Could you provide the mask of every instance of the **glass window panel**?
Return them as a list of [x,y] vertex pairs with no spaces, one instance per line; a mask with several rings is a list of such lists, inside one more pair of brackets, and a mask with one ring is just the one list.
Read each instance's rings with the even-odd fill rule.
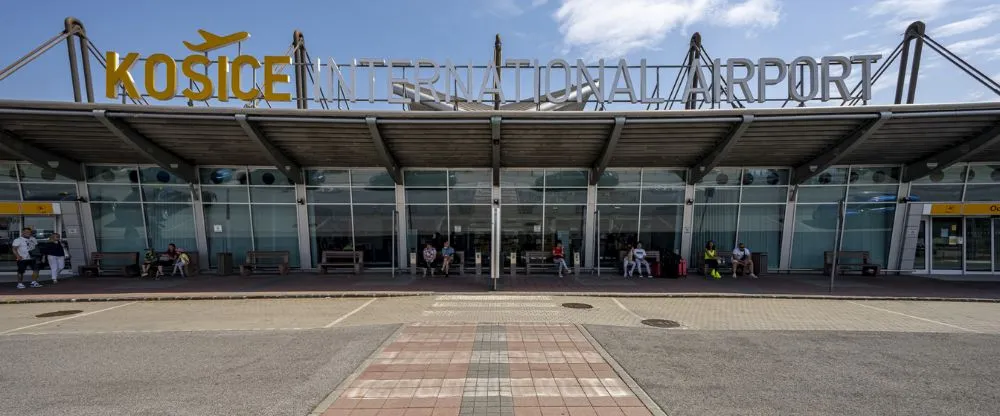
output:
[[350,174],[348,170],[306,170],[306,184],[312,186],[322,186],[339,185],[350,186]]
[[682,170],[656,169],[643,169],[642,174],[642,181],[645,186],[666,185],[686,185],[686,171]]
[[698,184],[703,184],[707,186],[712,186],[717,185],[722,186],[727,185],[734,186],[738,186],[740,182],[741,168],[716,168],[709,172]]
[[202,201],[206,203],[211,203],[215,202],[222,203],[245,203],[249,201],[248,189],[246,187],[234,186],[220,186],[218,187],[206,186],[201,187]]
[[289,266],[299,267],[298,228],[296,214],[296,207],[291,205],[252,205],[253,230],[255,250],[262,251],[289,251]]
[[[777,268],[780,264],[781,244],[786,205],[743,205],[740,210],[738,242],[743,242],[752,253],[767,253],[767,263],[769,268]],[[724,247],[720,245],[720,249],[726,249],[730,251],[736,247]]]
[[787,187],[781,186],[776,186],[774,187],[744,187],[741,194],[742,203],[779,203],[787,201]]
[[[168,245],[172,243],[179,249],[187,251],[197,251],[193,210],[191,205],[175,204],[145,204],[144,207],[149,244],[159,251],[165,251]],[[199,256],[199,262],[204,262],[203,256]]]
[[186,182],[160,167],[142,167],[139,171],[140,176],[143,186],[149,185],[166,184],[186,184]]
[[0,182],[18,182],[18,177],[17,179],[18,174],[15,168],[15,163],[12,162],[0,161]]
[[404,172],[404,177],[403,182],[406,187],[439,187],[444,188],[448,186],[450,178],[447,171],[443,170],[408,170]]
[[451,170],[449,180],[450,186],[457,187],[487,188],[492,186],[492,174],[491,170],[474,169],[476,170]]
[[740,193],[740,188],[728,188],[706,187],[696,187],[695,194],[695,203],[700,204],[739,203]]
[[611,267],[617,270],[622,267],[622,253],[635,244],[638,238],[639,217],[640,209],[639,205],[598,205],[599,217],[597,233],[599,237],[599,263],[601,267]]
[[406,204],[447,204],[447,190],[444,188],[405,188]]
[[798,188],[796,198],[799,203],[810,203],[839,202],[844,198],[846,187],[844,186],[804,186]]
[[597,187],[639,187],[641,184],[641,169],[608,169],[602,174],[597,183]]
[[377,204],[382,203],[391,204],[395,204],[395,188],[356,187],[352,188],[353,203],[372,204]]
[[550,188],[545,189],[545,204],[586,204],[587,200],[587,188]]
[[640,201],[640,189],[603,189],[599,188],[597,191],[597,204],[638,204]]
[[643,205],[640,209],[640,241],[648,251],[660,251],[662,255],[666,253],[672,253],[679,254],[681,245],[683,214],[683,205],[671,205],[657,206]]
[[967,178],[969,183],[1000,183],[1000,166],[994,165],[970,165]]
[[245,169],[241,168],[201,168],[199,171],[200,183],[206,185],[246,185],[248,181],[248,175]]
[[897,202],[898,185],[877,185],[863,186],[851,185],[848,190],[848,202],[876,202],[880,203],[893,202]]
[[408,249],[412,252],[419,252],[422,247],[428,242],[434,244],[436,249],[441,249],[440,245],[443,241],[444,237],[449,234],[448,213],[448,208],[446,204],[438,205],[407,205],[407,241]]
[[799,204],[796,207],[795,221],[793,235],[793,245],[790,262],[791,269],[808,269],[821,270],[824,265],[824,252],[833,250],[835,242],[838,219],[838,204],[805,205]]
[[713,241],[718,250],[729,251],[735,246],[738,209],[739,205],[695,205],[694,210],[693,237],[692,243],[693,247],[692,254],[695,265],[702,265],[704,247],[708,241]]
[[383,169],[359,169],[357,170],[351,170],[351,185],[355,187],[395,187],[395,182],[391,176]]
[[0,200],[9,201],[21,201],[21,196],[19,187],[17,183],[0,183]]
[[148,245],[145,238],[142,207],[138,204],[90,203],[93,218],[97,247],[97,251],[114,252],[140,252]]
[[143,197],[145,202],[159,203],[182,202],[191,202],[191,192],[189,187],[185,186],[144,185],[142,187]]
[[91,202],[140,202],[141,199],[138,185],[131,186],[112,185],[88,185]]
[[910,197],[913,202],[960,202],[962,199],[963,189],[963,185],[959,184],[949,185],[923,185],[913,184],[910,189]]
[[[203,205],[209,254],[207,262],[211,267],[217,267],[217,253],[232,252],[234,266],[245,263],[247,251],[253,250],[253,243],[251,233],[251,221],[249,209],[249,205],[219,204],[205,203]],[[217,231],[216,226],[221,226],[221,231]]]
[[660,186],[662,187],[642,188],[642,204],[684,204],[685,189],[681,187],[676,187]]
[[542,169],[528,170],[523,170],[501,169],[501,182],[504,187],[508,187],[525,186],[529,187],[533,186],[540,187],[544,186],[544,172]]
[[974,202],[991,202],[1000,201],[1000,184],[985,185],[975,184],[976,185],[970,184],[966,186],[965,197],[965,201]]
[[538,204],[542,203],[542,192],[540,188],[501,188],[501,200],[502,204]]
[[354,205],[354,224],[356,249],[364,253],[364,262],[367,267],[391,267],[394,239],[394,217],[395,205]]
[[889,249],[896,205],[894,202],[887,204],[847,204],[846,211],[842,250],[847,251],[869,251],[872,261],[884,267],[887,265]]
[[509,253],[522,253],[526,251],[544,250],[542,239],[543,235],[542,220],[543,215],[542,206],[538,205],[501,205],[501,252],[503,256],[502,260],[505,265],[509,266]]
[[318,188],[307,188],[307,203],[331,203],[346,204],[350,203],[351,193],[351,188],[345,187],[322,187]]
[[451,245],[458,251],[465,251],[465,265],[475,265],[475,252],[480,252],[482,257],[482,263],[485,267],[489,266],[492,206],[452,205],[449,207],[451,230],[450,237]]
[[271,168],[250,168],[250,185],[267,186],[287,186],[293,183],[279,170]]
[[913,183],[948,183],[957,184],[964,183],[965,180],[967,165],[956,165],[947,168],[942,171],[916,179]]
[[545,181],[545,185],[547,188],[558,187],[587,187],[589,184],[589,170],[546,170]]
[[72,184],[27,184],[22,184],[24,200],[27,201],[72,201],[77,199],[76,186]]
[[551,251],[557,242],[562,242],[566,254],[567,266],[573,266],[573,253],[580,253],[581,264],[586,259],[583,250],[583,241],[586,212],[586,205],[579,206],[545,206],[545,226],[546,234],[544,238],[544,251]]
[[449,190],[450,204],[491,204],[492,190],[489,188],[468,189],[462,188],[453,188]]
[[850,173],[850,183],[853,185],[863,185],[870,184],[879,185],[898,184],[900,176],[900,167],[852,167]]
[[786,169],[774,169],[752,168],[747,168],[743,173],[743,177],[742,182],[743,186],[766,186],[789,185],[789,171]]
[[139,178],[138,174],[135,168],[131,166],[86,166],[87,180],[90,183],[137,183]]
[[353,248],[351,207],[347,205],[336,205],[330,206],[319,205],[308,207],[310,239],[313,267],[321,260],[321,252],[327,250],[345,250]]
[[847,183],[848,172],[848,168],[844,167],[833,167],[835,168],[830,168],[823,172],[809,179],[802,184],[804,185],[841,185]]
[[32,182],[40,181],[45,182],[55,181],[62,182],[75,182],[75,180],[64,176],[57,173],[55,169],[49,168],[44,168],[28,163],[19,164],[21,181],[23,182],[27,181]]
[[295,190],[293,187],[268,187],[252,186],[250,189],[250,194],[251,202],[256,203],[296,203]]

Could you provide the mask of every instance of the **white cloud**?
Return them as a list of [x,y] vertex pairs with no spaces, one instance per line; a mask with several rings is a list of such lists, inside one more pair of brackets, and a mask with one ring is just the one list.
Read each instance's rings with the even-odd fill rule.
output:
[[522,15],[529,9],[534,9],[546,4],[548,0],[531,0],[530,3],[523,0],[483,0],[483,10],[490,14],[501,17],[510,17]]
[[862,31],[846,35],[841,39],[846,40],[848,40],[858,38],[865,36],[866,36],[870,33],[867,29]]
[[971,39],[961,41],[953,43],[947,46],[947,49],[954,53],[959,55],[973,53],[983,48],[1000,42],[1000,35],[993,35],[993,36]]
[[549,1],[547,0],[532,0],[531,5],[532,8],[539,7],[544,5]]
[[942,38],[944,37],[953,36],[976,31],[987,27],[999,17],[996,13],[987,13],[950,23],[934,29],[932,34],[936,37]]
[[564,0],[554,15],[563,36],[563,42],[567,49],[582,49],[587,57],[619,57],[635,50],[650,48],[660,43],[670,32],[713,17],[717,19],[713,23],[735,27],[773,27],[780,19],[780,6],[777,0],[745,0],[737,2],[726,0],[619,0],[612,2],[605,0]]
[[870,17],[883,16],[891,16],[902,19],[918,19],[929,20],[939,15],[952,0],[878,0],[869,8],[868,13]]

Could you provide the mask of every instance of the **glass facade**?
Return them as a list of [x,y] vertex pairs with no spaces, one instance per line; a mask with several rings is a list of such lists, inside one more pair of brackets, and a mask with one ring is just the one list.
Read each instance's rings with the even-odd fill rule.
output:
[[409,252],[420,252],[425,244],[430,243],[439,248],[446,239],[456,251],[465,253],[464,260],[467,265],[474,265],[474,252],[482,253],[484,264],[488,264],[491,218],[492,172],[487,169],[474,170],[412,170],[404,172],[404,192],[406,200],[407,248]]
[[525,169],[503,169],[500,174],[501,212],[501,251],[504,256],[504,265],[509,265],[509,254],[530,251],[551,251],[556,242],[562,242],[568,257],[573,253],[580,253],[581,261],[585,261],[584,246],[589,170]]
[[665,169],[612,169],[605,172],[598,181],[596,190],[597,216],[596,226],[597,240],[597,255],[601,267],[619,268],[625,249],[641,242],[647,251],[659,251],[663,253],[680,253],[681,246],[685,183],[685,171]]
[[391,267],[394,237],[398,238],[396,219],[396,198],[394,182],[384,169],[324,170],[306,171],[306,199],[309,228],[309,236],[313,267],[320,261],[320,252],[324,250],[359,250],[363,252],[364,263],[368,267]]
[[7,161],[0,161],[0,201],[72,201],[78,198],[76,181],[58,174],[55,170],[42,168],[28,163]]

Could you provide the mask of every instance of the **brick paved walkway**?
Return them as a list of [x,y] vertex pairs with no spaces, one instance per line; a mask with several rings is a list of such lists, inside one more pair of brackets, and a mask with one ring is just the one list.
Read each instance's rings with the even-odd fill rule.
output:
[[463,324],[443,325],[413,324],[405,327],[394,341],[376,353],[375,359],[321,415],[328,416],[552,416],[564,415],[575,416],[652,415],[649,411],[576,326],[567,324]]

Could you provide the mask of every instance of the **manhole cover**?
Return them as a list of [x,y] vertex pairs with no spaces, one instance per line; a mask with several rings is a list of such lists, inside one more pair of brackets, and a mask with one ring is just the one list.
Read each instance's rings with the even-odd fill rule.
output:
[[63,316],[77,314],[83,312],[80,310],[64,310],[60,311],[50,312],[37,315],[35,316],[39,318],[54,317]]
[[567,308],[578,309],[588,309],[593,308],[593,306],[589,304],[581,303],[566,303],[562,304],[562,306]]
[[680,323],[671,320],[659,319],[647,319],[641,321],[642,324],[655,327],[662,328],[675,328],[680,327]]

